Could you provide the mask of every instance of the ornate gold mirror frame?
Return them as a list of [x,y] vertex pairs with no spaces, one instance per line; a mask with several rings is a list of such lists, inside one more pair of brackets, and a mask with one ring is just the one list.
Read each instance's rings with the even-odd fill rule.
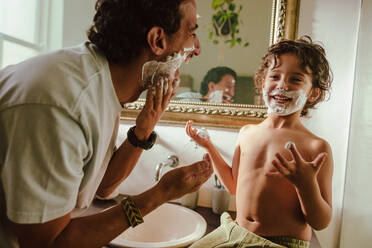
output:
[[[189,120],[193,120],[196,125],[232,128],[239,128],[244,125],[250,123],[259,123],[267,116],[266,107],[262,105],[224,104],[196,103],[176,101],[171,101],[159,123],[174,124],[179,124],[184,125]],[[297,31],[300,0],[273,0],[272,20],[270,38],[270,44],[273,44],[282,39],[295,39],[297,36]],[[126,120],[135,120],[145,103],[145,99],[140,99],[135,102],[126,104],[121,114],[121,119]]]

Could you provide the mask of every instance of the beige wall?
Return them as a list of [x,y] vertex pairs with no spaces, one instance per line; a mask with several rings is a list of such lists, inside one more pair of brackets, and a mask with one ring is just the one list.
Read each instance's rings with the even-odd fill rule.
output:
[[333,216],[331,224],[328,228],[317,233],[319,239],[323,248],[334,248],[338,247],[339,236],[343,204],[343,198],[349,130],[352,99],[357,42],[358,25],[361,0],[313,0],[309,1],[301,0],[299,31],[299,35],[308,34],[315,40],[320,41],[324,44],[330,64],[334,74],[334,78],[330,100],[320,105],[317,110],[313,113],[312,118],[306,121],[307,126],[314,132],[328,141],[332,148],[334,160],[333,199]]
[[[86,33],[92,22],[94,14],[95,13],[94,8],[96,0],[78,0],[80,1],[72,0],[63,0],[64,9],[63,12],[63,39],[62,46],[65,47],[74,46],[79,44],[87,40]],[[52,0],[55,1],[61,1],[59,0]]]
[[372,105],[372,55],[371,51],[372,37],[372,31],[370,27],[372,20],[372,0],[362,1],[362,8],[359,33],[356,72],[354,87],[352,111],[349,143],[347,165],[345,190],[340,246],[341,248],[358,247],[372,247],[372,238],[371,234],[372,228],[372,189],[371,185],[372,167],[372,113],[371,109]]

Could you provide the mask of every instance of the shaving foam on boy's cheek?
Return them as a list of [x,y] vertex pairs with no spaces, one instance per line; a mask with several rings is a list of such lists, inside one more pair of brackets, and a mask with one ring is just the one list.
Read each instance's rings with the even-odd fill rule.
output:
[[[298,111],[302,109],[306,103],[307,99],[305,92],[303,90],[291,91],[274,90],[269,94],[267,90],[268,89],[263,89],[263,95],[264,101],[265,103],[268,108],[268,112],[269,114],[273,114],[281,116],[286,116]],[[276,94],[280,94],[283,95],[292,99],[290,102],[281,104],[276,102],[270,97]]]

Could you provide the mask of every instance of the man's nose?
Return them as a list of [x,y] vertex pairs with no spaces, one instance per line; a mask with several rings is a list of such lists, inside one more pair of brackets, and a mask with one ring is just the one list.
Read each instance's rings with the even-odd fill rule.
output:
[[195,37],[194,46],[195,46],[194,53],[195,56],[199,56],[201,53],[201,45],[199,40],[198,37]]
[[230,96],[234,96],[234,92],[235,94],[234,89],[235,88],[225,88],[224,92],[225,90],[225,94],[226,93]]

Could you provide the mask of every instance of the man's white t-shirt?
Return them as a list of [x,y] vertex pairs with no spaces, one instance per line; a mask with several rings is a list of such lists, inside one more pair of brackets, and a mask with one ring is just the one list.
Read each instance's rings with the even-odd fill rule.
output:
[[10,231],[6,217],[17,223],[43,223],[65,215],[70,212],[76,213],[75,209],[85,209],[90,205],[114,151],[119,117],[122,109],[114,89],[107,60],[94,45],[88,42],[80,46],[61,50],[33,58],[16,65],[10,66],[0,72],[0,247],[18,247],[14,236]]

